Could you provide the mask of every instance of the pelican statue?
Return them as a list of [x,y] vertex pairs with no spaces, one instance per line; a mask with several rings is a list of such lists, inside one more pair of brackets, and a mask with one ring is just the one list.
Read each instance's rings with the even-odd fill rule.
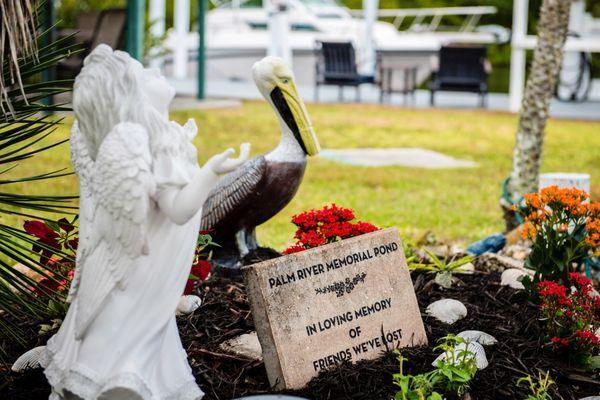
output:
[[242,258],[259,247],[256,237],[255,228],[273,217],[288,204],[297,192],[305,171],[307,157],[318,154],[320,147],[304,104],[299,95],[295,86],[293,73],[280,58],[269,56],[254,64],[253,69],[253,77],[256,85],[262,95],[273,109],[279,121],[281,132],[281,139],[278,146],[270,152],[252,158],[232,173],[225,175],[211,192],[204,206],[201,226],[203,230],[210,230],[215,242],[222,246],[213,253],[213,262],[221,267],[232,268],[239,267]]

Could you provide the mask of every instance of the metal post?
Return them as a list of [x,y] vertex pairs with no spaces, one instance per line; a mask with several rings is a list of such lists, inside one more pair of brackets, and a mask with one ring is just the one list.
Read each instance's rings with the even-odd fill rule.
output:
[[145,0],[127,0],[127,24],[126,47],[128,53],[134,58],[140,61],[142,61],[144,55],[143,52],[145,18]]
[[364,51],[363,58],[364,62],[361,67],[361,71],[364,75],[371,76],[375,76],[376,54],[375,40],[373,33],[375,24],[378,18],[379,0],[363,0],[363,8],[365,13],[364,20]]
[[[165,0],[149,0],[149,13],[150,31],[153,36],[157,38],[163,37],[165,33],[165,25],[166,7]],[[157,56],[155,51],[153,54],[149,54],[150,58],[150,66],[159,68],[163,66],[164,61],[162,57]]]
[[513,11],[513,30],[511,42],[511,57],[510,70],[509,93],[509,110],[513,112],[518,112],[521,106],[525,82],[526,57],[525,43],[524,43],[527,32],[528,0],[514,0]]
[[[49,0],[44,3],[42,10],[42,30],[44,31],[51,30],[43,37],[41,45],[46,46],[55,41],[56,37],[56,30],[54,26],[56,19],[56,14],[54,5],[52,1]],[[46,69],[41,72],[41,78],[43,82],[51,81],[56,79],[56,67],[53,66]],[[54,104],[53,96],[47,96],[41,100],[47,106]]]
[[187,77],[188,61],[188,49],[187,45],[189,32],[190,18],[190,4],[189,0],[175,0],[174,27],[177,39],[175,45],[173,63],[173,76],[178,79],[183,79]]
[[289,41],[289,33],[288,6],[286,0],[263,0],[263,6],[267,14],[268,22],[269,45],[267,51],[267,55],[281,57],[290,68],[293,68],[292,50]]
[[205,99],[205,64],[206,60],[205,49],[205,17],[207,6],[206,0],[198,0],[198,36],[199,40],[198,49],[197,86],[198,84],[197,97],[199,99]]

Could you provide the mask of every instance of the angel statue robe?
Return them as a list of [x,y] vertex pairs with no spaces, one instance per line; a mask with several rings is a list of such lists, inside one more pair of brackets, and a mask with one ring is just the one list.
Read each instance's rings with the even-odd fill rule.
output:
[[75,123],[71,135],[71,156],[80,184],[80,235],[75,272],[69,295],[70,303],[68,312],[58,332],[49,340],[42,361],[46,376],[53,388],[50,399],[199,400],[203,394],[196,383],[180,340],[175,318],[175,311],[189,274],[200,224],[201,210],[184,225],[176,225],[160,210],[155,199],[164,190],[183,187],[199,168],[191,139],[195,133],[195,125],[173,126],[177,137],[155,138],[151,141],[147,132],[140,124],[122,123],[117,125],[106,135],[93,159],[88,154],[85,139]]

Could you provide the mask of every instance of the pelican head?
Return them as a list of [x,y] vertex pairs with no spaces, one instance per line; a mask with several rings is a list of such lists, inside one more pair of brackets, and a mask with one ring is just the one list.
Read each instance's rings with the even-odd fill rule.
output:
[[285,64],[281,58],[269,56],[255,63],[253,67],[253,74],[254,80],[260,92],[273,107],[279,115],[281,119],[293,134],[296,140],[307,155],[316,155],[320,150],[319,143],[313,128],[304,104],[299,95],[295,86],[293,73]]

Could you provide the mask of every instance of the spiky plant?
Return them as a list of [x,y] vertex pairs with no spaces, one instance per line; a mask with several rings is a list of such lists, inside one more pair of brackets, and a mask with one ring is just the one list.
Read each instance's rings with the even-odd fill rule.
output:
[[0,362],[6,350],[25,342],[29,332],[40,321],[51,318],[54,313],[53,304],[65,302],[63,298],[40,298],[31,291],[36,282],[26,274],[13,267],[19,263],[50,279],[56,279],[40,261],[39,254],[32,252],[32,244],[44,247],[19,227],[6,225],[3,216],[14,215],[31,219],[51,220],[59,213],[75,212],[72,196],[47,196],[26,194],[28,188],[42,180],[50,180],[70,174],[65,170],[53,171],[33,176],[22,176],[20,166],[38,161],[38,154],[65,142],[53,140],[51,136],[63,119],[51,115],[56,112],[68,110],[67,106],[46,101],[55,95],[72,90],[72,80],[45,81],[41,79],[41,73],[55,67],[58,62],[78,50],[78,46],[71,43],[73,38],[69,37],[51,41],[51,29],[41,31],[39,23],[40,5],[31,0],[0,0],[2,10],[0,20],[0,49],[2,53],[0,60]]

